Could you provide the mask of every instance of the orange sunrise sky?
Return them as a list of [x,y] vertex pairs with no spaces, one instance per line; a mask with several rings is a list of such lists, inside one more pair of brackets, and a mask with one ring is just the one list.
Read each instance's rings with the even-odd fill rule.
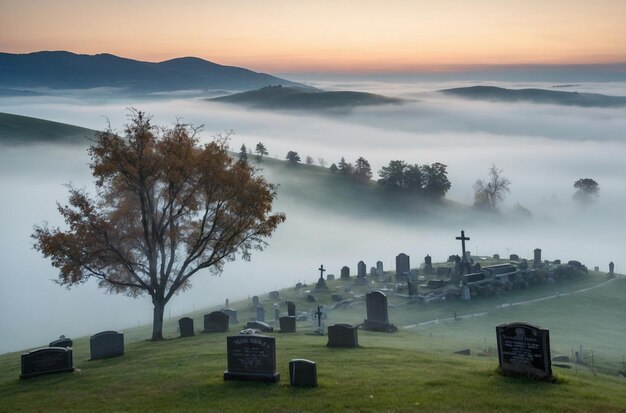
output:
[[0,52],[25,53],[43,50],[65,50],[85,54],[108,53],[139,60],[160,61],[183,56],[196,56],[222,64],[246,67],[255,70],[271,72],[389,72],[447,69],[449,65],[504,64],[565,64],[626,62],[626,0],[473,0],[422,0],[412,1],[336,0],[332,1],[234,0],[215,1],[117,0],[97,1],[82,0],[0,0]]

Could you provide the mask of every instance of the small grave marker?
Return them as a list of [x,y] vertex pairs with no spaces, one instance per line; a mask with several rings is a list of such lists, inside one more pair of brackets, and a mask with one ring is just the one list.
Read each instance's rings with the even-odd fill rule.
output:
[[289,362],[290,380],[290,385],[296,387],[317,387],[317,374],[316,363],[312,361],[304,359],[294,359]]

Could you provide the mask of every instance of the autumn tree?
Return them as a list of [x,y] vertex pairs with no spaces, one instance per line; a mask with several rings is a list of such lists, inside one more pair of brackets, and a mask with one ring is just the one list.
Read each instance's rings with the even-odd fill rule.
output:
[[223,271],[224,264],[239,257],[249,260],[252,250],[262,250],[267,244],[266,240],[285,219],[285,214],[270,211],[276,195],[275,187],[256,174],[247,163],[234,161],[229,155],[225,138],[200,146],[193,127],[179,123],[170,129],[153,126],[144,112],[132,111],[131,119],[121,136],[110,130],[97,133],[95,143],[89,148],[90,166],[96,187],[95,195],[69,185],[69,204],[58,204],[58,209],[66,224],[64,229],[43,224],[34,228],[34,247],[59,270],[58,284],[69,287],[79,285],[93,278],[108,291],[133,296],[150,295],[153,306],[152,340],[162,340],[164,307],[175,294],[190,287],[190,278],[199,273],[218,275]]
[[497,168],[493,163],[489,170],[489,174],[487,180],[480,179],[474,184],[475,196],[475,206],[495,211],[497,209],[497,205],[503,200],[506,193],[510,191],[510,180],[502,175],[503,170]]
[[576,191],[572,198],[583,205],[590,205],[599,194],[599,185],[594,179],[588,178],[578,179],[574,184]]

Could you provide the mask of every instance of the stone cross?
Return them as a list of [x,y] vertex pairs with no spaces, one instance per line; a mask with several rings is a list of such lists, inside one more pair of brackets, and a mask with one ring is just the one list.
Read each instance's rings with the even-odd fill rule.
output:
[[320,271],[320,279],[324,279],[323,275],[326,270],[326,268],[325,270],[322,264],[318,270]]
[[462,244],[462,256],[463,270],[467,270],[468,273],[472,272],[471,271],[467,258],[465,245],[465,241],[469,241],[470,239],[469,237],[465,237],[464,230],[461,231],[461,235],[460,237],[456,237],[456,240],[460,240]]
[[318,327],[321,328],[321,322],[323,313],[321,310],[321,306],[317,306],[317,310],[315,313],[316,317],[318,320]]

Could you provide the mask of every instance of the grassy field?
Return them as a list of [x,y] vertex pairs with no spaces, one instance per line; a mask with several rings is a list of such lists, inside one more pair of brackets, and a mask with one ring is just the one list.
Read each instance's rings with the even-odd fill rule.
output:
[[[421,305],[389,292],[390,318],[400,329],[394,334],[359,331],[360,349],[330,349],[325,346],[328,337],[312,335],[312,321],[298,321],[298,334],[271,333],[277,342],[277,368],[282,380],[275,385],[223,381],[222,375],[226,367],[226,336],[240,330],[233,326],[230,333],[200,334],[191,338],[177,338],[176,320],[167,320],[165,334],[169,338],[161,342],[146,341],[151,329],[147,326],[125,330],[126,351],[123,357],[89,362],[88,337],[74,340],[74,365],[79,371],[19,381],[20,363],[19,352],[0,356],[0,411],[204,411],[260,412],[379,411],[580,411],[623,411],[626,407],[626,379],[617,375],[626,339],[623,316],[626,306],[622,298],[626,292],[626,279],[619,278],[605,284],[606,274],[592,272],[565,283],[545,285],[504,296]],[[554,367],[559,384],[540,383],[525,379],[501,377],[498,373],[495,346],[495,324],[518,320],[532,321],[551,330],[552,354],[568,354],[582,342],[586,353],[594,351],[594,370],[589,363],[569,369]],[[350,288],[356,297],[375,285],[359,287],[350,282],[331,281],[327,292],[316,292],[318,303],[306,303],[306,293],[289,288],[281,291],[281,298],[296,300],[298,310],[309,310],[318,304],[331,305],[330,295]],[[312,389],[289,388],[287,364],[292,358],[306,358],[317,362],[319,387]],[[365,304],[358,297],[351,306],[331,311],[325,325],[341,322],[360,323],[365,316]],[[240,322],[253,317],[253,309],[248,301],[231,304],[237,309]],[[260,298],[269,320],[273,302],[264,293]],[[213,308],[190,314],[195,320],[196,331],[201,328],[202,316]],[[471,357],[451,354],[463,348],[471,348]],[[458,316],[487,313],[480,316],[454,320],[454,311]],[[507,305],[536,299],[541,300],[525,304]],[[554,294],[557,288],[559,297],[543,299]]]

